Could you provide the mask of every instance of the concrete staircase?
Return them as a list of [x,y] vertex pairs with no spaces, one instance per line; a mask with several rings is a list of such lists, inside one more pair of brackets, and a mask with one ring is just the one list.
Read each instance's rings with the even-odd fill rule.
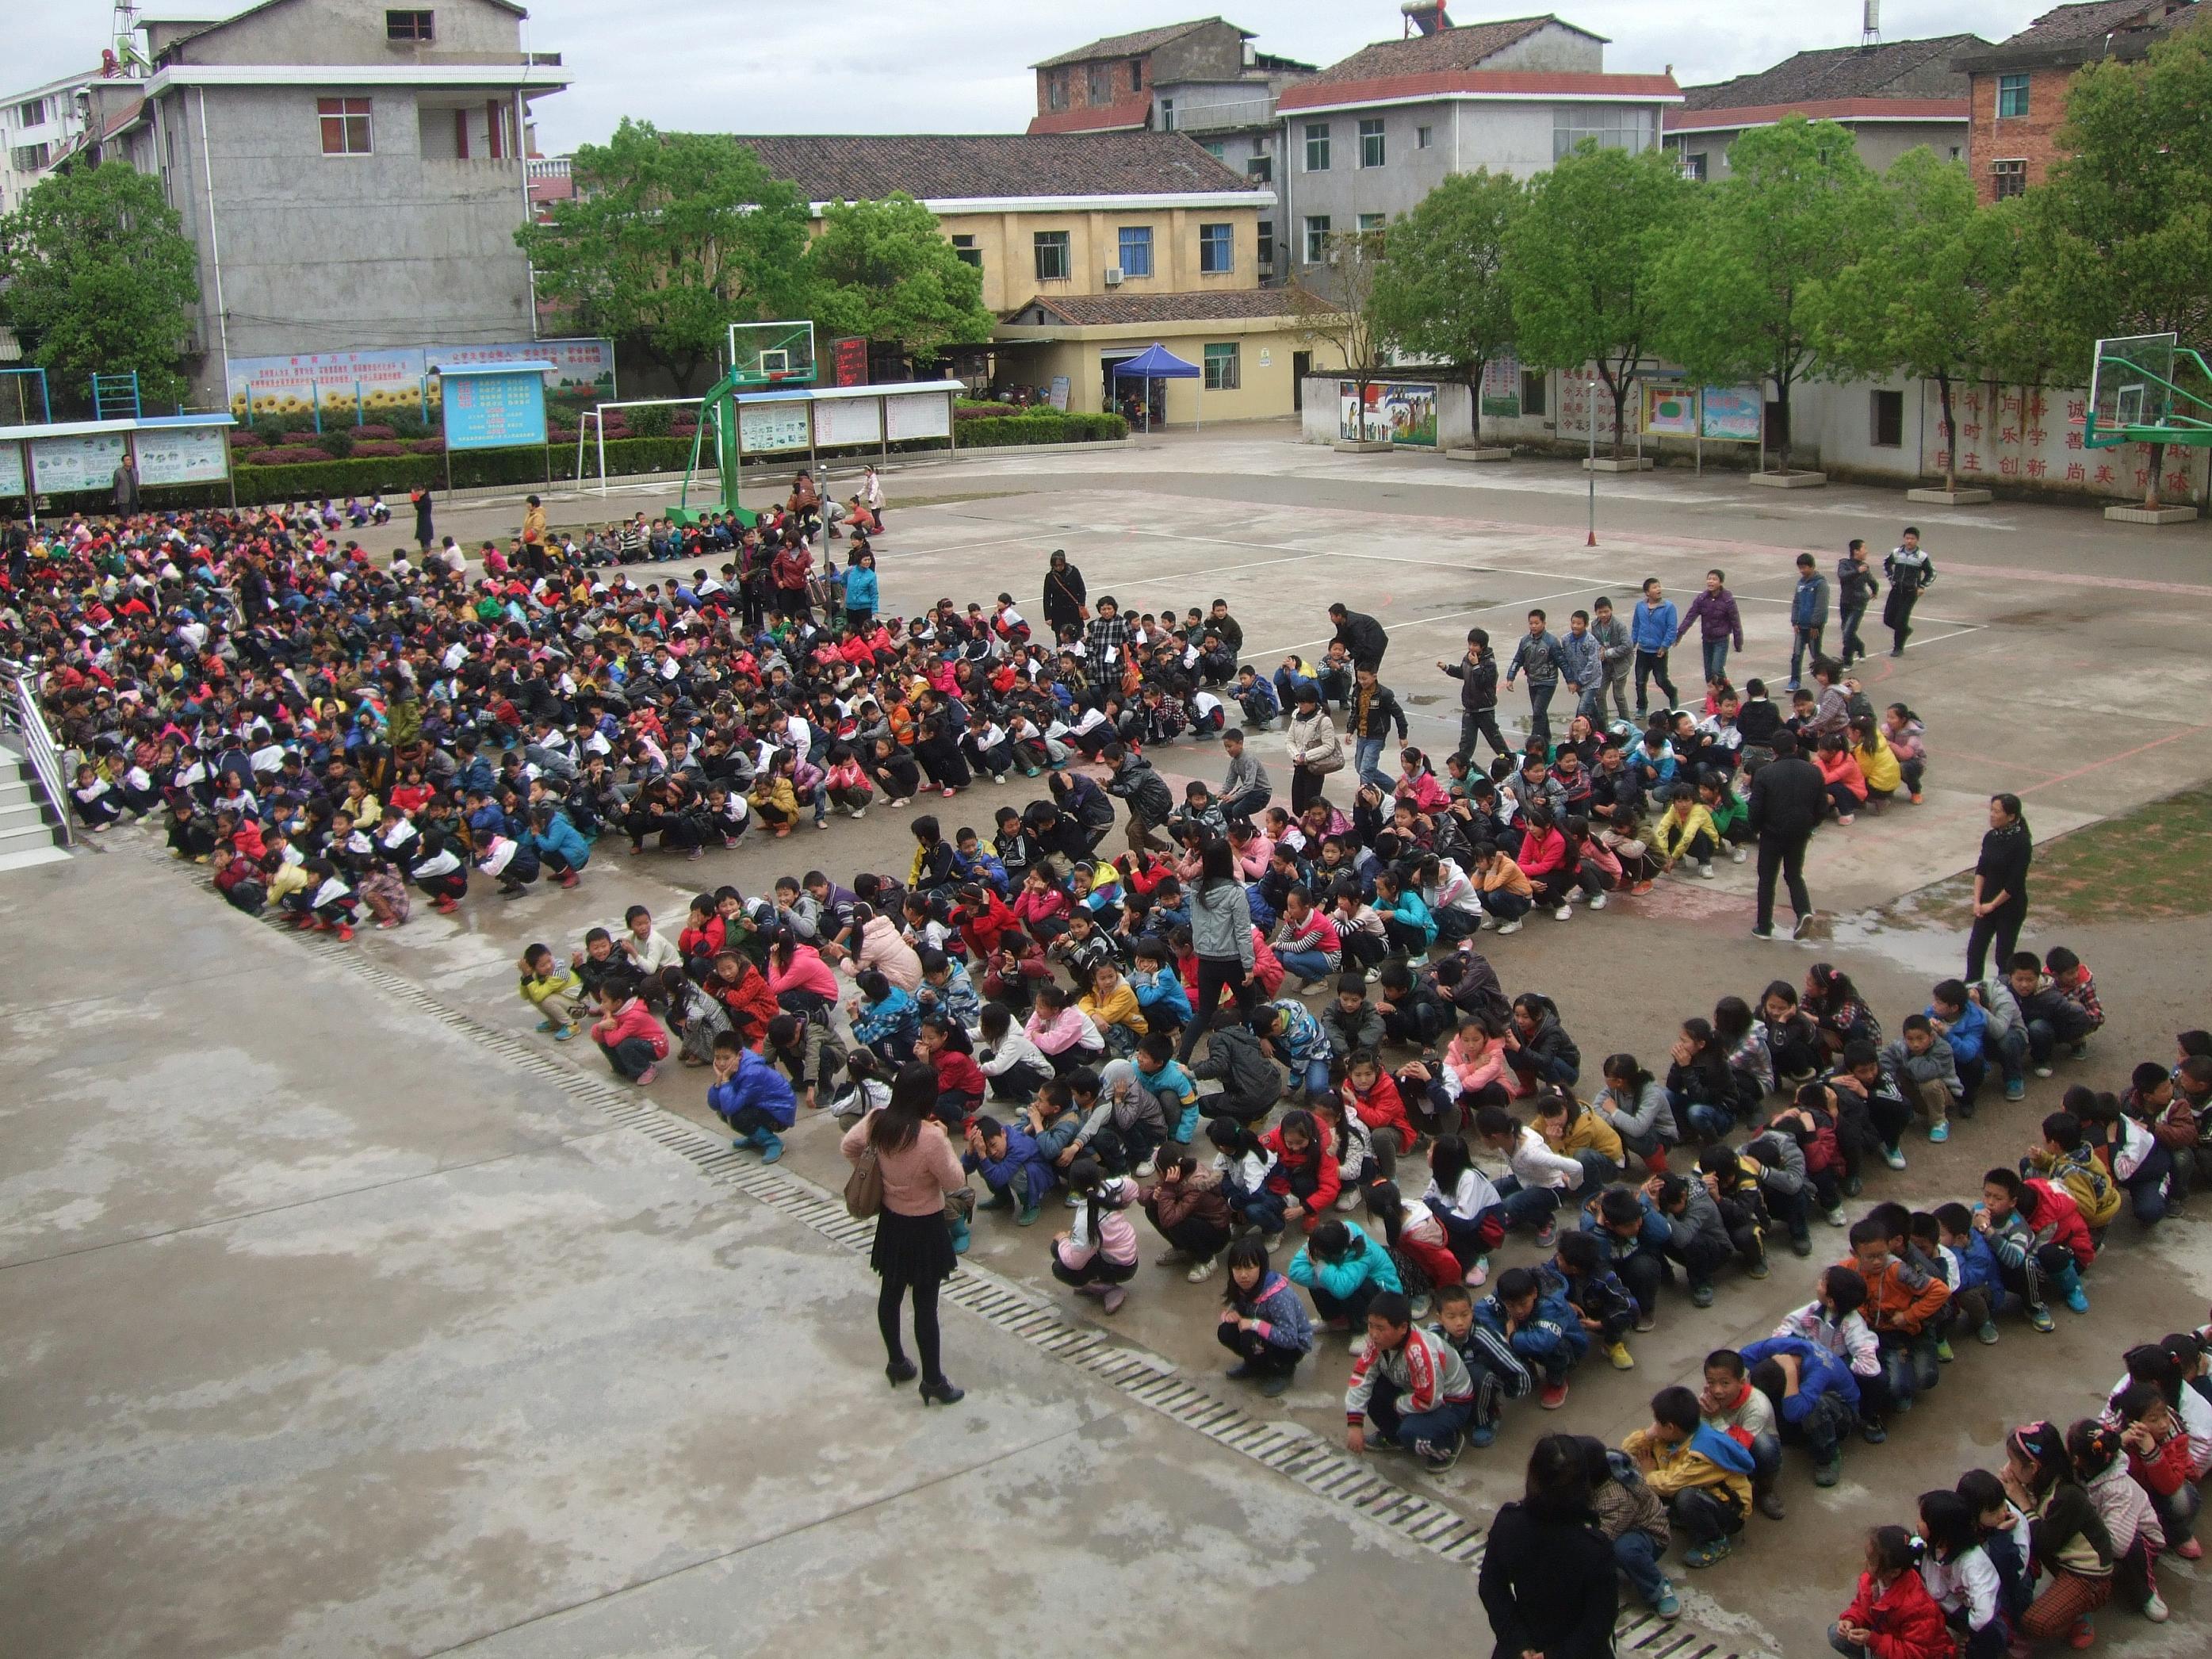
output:
[[66,860],[70,855],[61,842],[61,806],[46,801],[33,769],[18,750],[0,743],[0,872]]

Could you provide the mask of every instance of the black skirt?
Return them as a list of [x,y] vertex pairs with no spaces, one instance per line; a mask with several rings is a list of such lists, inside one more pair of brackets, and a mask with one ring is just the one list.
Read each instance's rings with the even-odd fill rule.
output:
[[950,1275],[957,1265],[949,1230],[941,1211],[921,1216],[902,1215],[886,1209],[881,1211],[870,1259],[872,1267],[889,1283],[934,1285]]

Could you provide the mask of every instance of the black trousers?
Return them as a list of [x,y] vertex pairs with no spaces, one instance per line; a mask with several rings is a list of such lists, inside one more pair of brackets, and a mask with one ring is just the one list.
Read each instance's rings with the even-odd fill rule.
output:
[[1762,833],[1758,841],[1757,884],[1757,927],[1761,932],[1771,930],[1777,875],[1780,875],[1785,883],[1793,909],[1800,919],[1811,914],[1813,908],[1803,878],[1803,860],[1808,836],[1802,833],[1782,837]]
[[1638,713],[1646,713],[1650,683],[1656,679],[1669,706],[1673,706],[1678,700],[1677,689],[1667,674],[1667,653],[1638,649],[1635,657],[1635,672]]
[[1984,977],[1988,953],[1994,944],[1999,973],[2004,972],[2015,949],[2027,913],[2027,901],[2018,897],[1985,915],[1977,916],[1972,923],[1967,944],[1966,975],[1969,984]]
[[1194,1051],[1200,1035],[1211,1028],[1218,1014],[1220,993],[1225,988],[1233,992],[1240,1018],[1250,1012],[1256,988],[1238,958],[1200,956],[1198,961],[1196,996],[1193,999],[1194,1018],[1184,1028],[1176,1054],[1179,1062],[1188,1062]]

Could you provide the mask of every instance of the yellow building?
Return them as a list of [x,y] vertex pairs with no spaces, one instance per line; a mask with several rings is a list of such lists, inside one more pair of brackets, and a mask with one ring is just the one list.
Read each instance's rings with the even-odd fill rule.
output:
[[[1136,400],[1149,392],[1153,424],[1265,418],[1296,412],[1305,374],[1342,368],[1341,355],[1329,344],[1306,337],[1297,313],[1314,301],[1289,289],[1267,289],[1221,294],[1037,297],[996,331],[1001,382],[1051,389],[1056,379],[1066,378],[1068,410],[1085,413],[1118,409],[1141,425],[1144,413]],[[1113,376],[1113,368],[1156,343],[1202,371],[1200,378],[1144,383]]]
[[[819,216],[828,204],[905,193],[929,207],[960,256],[981,270],[983,302],[998,316],[995,386],[1049,389],[1054,376],[1066,376],[1069,409],[1091,411],[1115,406],[1102,368],[1157,340],[1197,364],[1213,349],[1204,410],[1207,418],[1246,418],[1294,412],[1299,341],[1284,291],[1258,286],[1273,257],[1274,191],[1227,167],[1182,133],[1138,131],[1094,134],[799,136],[741,137],[771,173],[797,184]],[[1194,419],[1194,383],[1182,382],[1155,399],[1154,417],[1180,423]]]

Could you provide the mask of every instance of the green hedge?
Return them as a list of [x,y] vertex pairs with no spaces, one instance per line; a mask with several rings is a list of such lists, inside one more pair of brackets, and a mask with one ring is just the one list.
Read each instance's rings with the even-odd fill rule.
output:
[[1127,420],[1116,414],[1064,413],[1046,410],[1006,416],[961,421],[956,433],[961,448],[1118,440],[1128,435]]

